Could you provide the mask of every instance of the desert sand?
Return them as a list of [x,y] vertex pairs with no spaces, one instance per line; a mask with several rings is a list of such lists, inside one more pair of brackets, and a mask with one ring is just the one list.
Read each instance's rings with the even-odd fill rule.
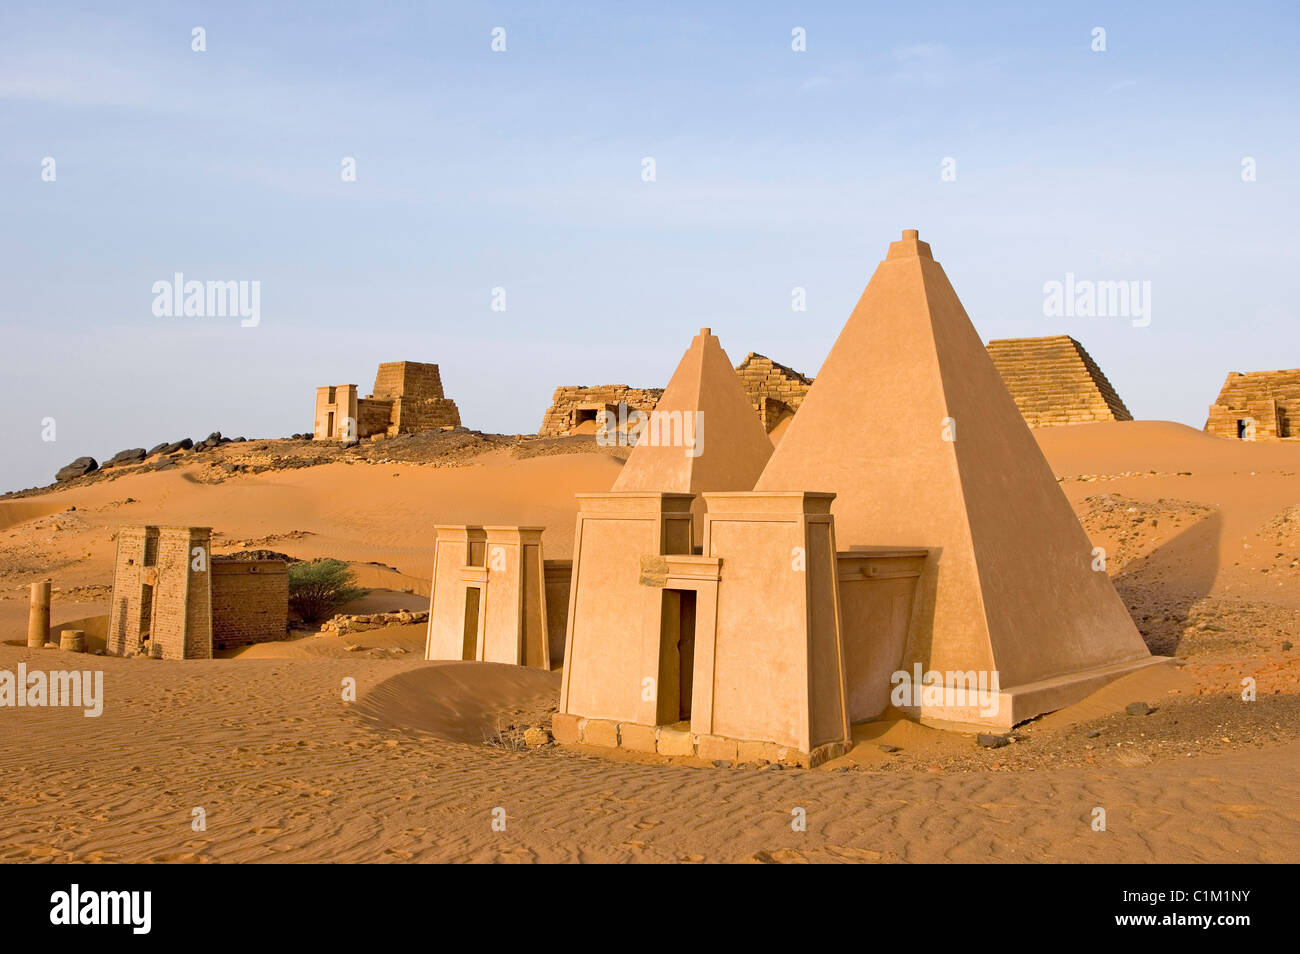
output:
[[[197,461],[0,502],[0,667],[103,668],[106,700],[99,719],[66,708],[0,710],[0,859],[94,861],[828,861],[1275,862],[1300,860],[1300,669],[1293,646],[1300,623],[1300,443],[1241,444],[1165,422],[1125,422],[1038,429],[1034,433],[1151,649],[1177,657],[1177,665],[1133,674],[1071,707],[1021,726],[1004,748],[980,748],[968,732],[892,720],[856,726],[852,752],[812,771],[666,760],[566,747],[523,748],[522,728],[547,724],[560,674],[490,664],[424,662],[422,626],[393,627],[346,636],[313,635],[254,646],[217,660],[176,662],[77,655],[25,649],[26,583],[54,578],[54,628],[81,619],[94,644],[96,618],[107,612],[115,528],[127,522],[215,526],[217,553],[254,547],[354,561],[372,593],[348,612],[424,607],[434,523],[541,524],[548,559],[570,555],[578,492],[608,491],[623,460],[587,443],[584,452],[522,458],[500,449],[457,461],[373,460],[219,475]],[[1258,700],[1242,701],[1242,678],[1256,680]],[[791,830],[792,810],[806,810],[807,831]],[[1107,831],[1091,828],[1097,807],[1106,809]],[[206,812],[206,831],[191,829],[195,808]],[[341,698],[346,679],[356,681],[357,701]],[[1136,700],[1154,709],[1144,716],[1124,712]],[[496,808],[504,811],[505,831],[492,827]]]

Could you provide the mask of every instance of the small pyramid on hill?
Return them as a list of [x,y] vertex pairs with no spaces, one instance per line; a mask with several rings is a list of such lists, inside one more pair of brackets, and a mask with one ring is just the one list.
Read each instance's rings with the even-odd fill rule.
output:
[[1031,427],[1106,421],[1132,421],[1132,416],[1100,368],[1078,341],[1068,335],[990,340],[987,350],[1024,418]]
[[[751,490],[772,452],[772,444],[718,338],[704,327],[691,343],[650,416],[650,420],[611,490],[692,493]],[[682,442],[665,436],[680,433]]]
[[1114,675],[1154,661],[1105,571],[1095,569],[1093,548],[946,276],[911,229],[890,246],[758,482],[755,491],[832,491],[837,549],[860,545],[929,548],[901,668],[997,672],[1003,692],[1019,689],[1038,713],[1065,704]]

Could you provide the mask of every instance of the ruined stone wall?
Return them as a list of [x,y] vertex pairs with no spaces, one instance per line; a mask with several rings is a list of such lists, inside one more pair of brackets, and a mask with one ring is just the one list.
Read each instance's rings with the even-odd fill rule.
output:
[[378,368],[373,393],[364,398],[358,398],[356,385],[323,386],[317,389],[314,435],[316,439],[340,440],[348,436],[343,422],[349,417],[356,421],[356,434],[350,435],[359,439],[382,433],[392,436],[460,425],[461,421],[455,401],[445,398],[438,365],[418,362],[401,361],[381,363]]
[[1106,421],[1131,421],[1132,416],[1104,374],[1079,342],[1068,335],[1043,337],[993,340],[987,346],[988,352],[1027,423],[1032,427]]
[[1215,403],[1211,405],[1204,431],[1233,439],[1249,436],[1256,440],[1300,438],[1292,423],[1300,417],[1300,369],[1261,372],[1229,373]]
[[233,560],[217,558],[212,567],[212,638],[214,651],[261,642],[284,639],[287,631],[289,585],[287,564],[281,560]]
[[370,398],[358,399],[357,406],[357,438],[364,438],[380,433],[386,433],[390,425],[393,413],[393,402],[389,400]]
[[812,379],[763,355],[751,351],[736,369],[746,393],[769,434],[795,414],[812,385]]
[[629,412],[639,410],[648,413],[653,410],[663,393],[663,389],[640,389],[621,384],[597,386],[561,386],[555,390],[550,408],[546,411],[539,434],[545,436],[566,436],[577,433],[595,433],[594,424],[601,410],[617,410],[619,403],[626,403]]

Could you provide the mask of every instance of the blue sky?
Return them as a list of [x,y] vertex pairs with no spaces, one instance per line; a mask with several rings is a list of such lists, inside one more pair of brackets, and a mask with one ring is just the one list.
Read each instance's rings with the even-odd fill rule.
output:
[[[254,438],[310,430],[315,385],[355,381],[367,393],[380,360],[436,361],[468,427],[532,433],[558,384],[663,385],[696,329],[710,325],[736,362],[752,349],[814,375],[891,239],[911,227],[929,241],[983,338],[1070,333],[1086,344],[1136,416],[1201,425],[1227,371],[1300,366],[1297,249],[1300,11],[1293,3],[1229,4],[596,4],[84,4],[7,2],[0,10],[0,371],[9,413],[0,418],[0,490],[43,484],[69,459],[220,431]],[[152,285],[178,271],[193,279],[261,281],[261,324],[243,329],[236,318],[155,318]],[[1085,279],[1151,281],[1152,322],[1043,316],[1043,285],[1069,273]],[[807,312],[790,311],[792,287],[807,288]],[[357,181],[341,181],[342,158],[356,158]],[[1092,28],[1106,29],[1106,52],[1090,50]],[[1242,182],[1242,157],[1254,157],[1258,180]],[[791,50],[793,28],[805,28],[807,52]],[[191,50],[192,28],[206,30],[206,52]],[[490,309],[494,287],[506,289],[506,312]],[[490,50],[496,26],[506,28],[506,52]],[[56,181],[41,181],[43,158],[56,159]],[[655,158],[656,182],[640,178],[645,156]],[[57,441],[41,440],[44,418],[55,418]],[[941,180],[943,158],[956,160],[956,180]]]

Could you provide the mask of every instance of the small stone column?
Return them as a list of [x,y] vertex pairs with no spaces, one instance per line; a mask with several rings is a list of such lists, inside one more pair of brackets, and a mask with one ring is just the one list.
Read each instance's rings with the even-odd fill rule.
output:
[[82,630],[62,630],[60,638],[60,650],[67,652],[71,652],[82,653],[86,652],[86,645],[85,632]]
[[31,584],[27,644],[28,648],[43,648],[49,640],[50,632],[51,580],[45,580]]

